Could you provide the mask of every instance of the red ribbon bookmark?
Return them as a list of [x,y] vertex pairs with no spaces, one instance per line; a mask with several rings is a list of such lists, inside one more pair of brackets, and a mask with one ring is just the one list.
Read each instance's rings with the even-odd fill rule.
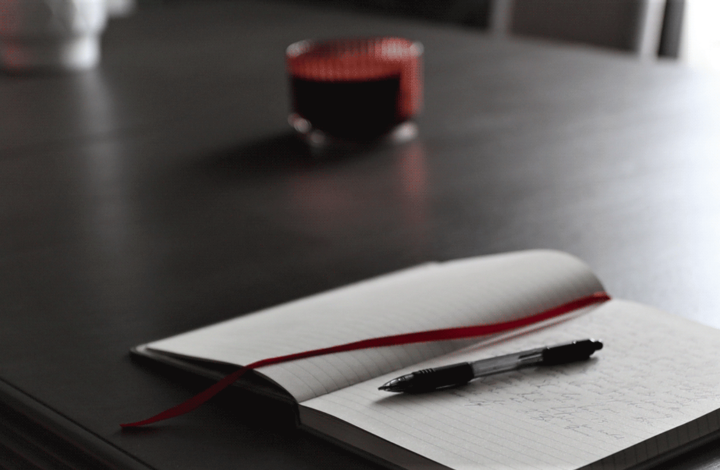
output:
[[120,425],[123,429],[143,426],[182,415],[193,410],[233,383],[247,371],[274,364],[323,355],[362,349],[424,342],[450,340],[482,336],[488,335],[520,328],[571,312],[587,306],[606,301],[612,299],[606,292],[597,292],[530,316],[515,320],[493,324],[433,330],[388,336],[358,341],[335,346],[265,359],[247,365],[228,375],[210,387],[186,401],[145,420]]

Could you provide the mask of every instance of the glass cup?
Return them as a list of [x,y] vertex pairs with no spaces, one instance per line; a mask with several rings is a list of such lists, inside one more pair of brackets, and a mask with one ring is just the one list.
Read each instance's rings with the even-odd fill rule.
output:
[[4,69],[13,72],[32,70],[86,70],[96,66],[100,59],[100,36],[106,25],[107,13],[107,0],[0,0],[0,61]]
[[416,131],[412,119],[420,111],[422,104],[422,60],[423,48],[420,43],[394,37],[340,39],[321,41],[304,40],[290,45],[285,54],[291,83],[292,111],[289,117],[289,122],[303,138],[311,144],[322,145],[335,142],[370,142],[392,135],[414,135]]

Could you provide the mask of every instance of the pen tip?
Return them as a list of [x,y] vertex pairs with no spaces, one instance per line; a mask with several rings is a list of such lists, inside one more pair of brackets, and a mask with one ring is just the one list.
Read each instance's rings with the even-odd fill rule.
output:
[[387,382],[378,388],[380,390],[390,392],[402,392],[402,385],[403,381],[402,378],[397,378]]

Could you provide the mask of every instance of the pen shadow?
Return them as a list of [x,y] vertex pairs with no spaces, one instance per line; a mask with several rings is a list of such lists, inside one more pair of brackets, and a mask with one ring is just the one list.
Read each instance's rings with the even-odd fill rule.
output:
[[553,385],[557,381],[547,382],[552,379],[572,380],[580,377],[598,362],[598,357],[591,357],[586,360],[560,365],[548,367],[536,367],[502,373],[476,379],[467,383],[426,392],[414,393],[396,393],[380,398],[374,402],[374,405],[383,406],[407,405],[408,400],[430,402],[449,395],[461,398],[469,398],[486,395],[499,391],[512,391],[513,387],[521,385],[525,388],[533,386],[540,390],[547,385]]

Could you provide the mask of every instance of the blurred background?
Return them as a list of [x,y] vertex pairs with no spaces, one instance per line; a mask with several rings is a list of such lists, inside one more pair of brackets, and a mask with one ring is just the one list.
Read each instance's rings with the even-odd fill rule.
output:
[[[644,59],[662,58],[679,61],[690,66],[720,71],[720,1],[716,0],[294,0],[295,3],[302,3],[324,8],[376,13],[393,16],[400,16],[482,30],[498,35],[508,34],[581,44],[624,51]],[[136,7],[156,7],[197,0],[107,0],[119,14],[128,14]]]

